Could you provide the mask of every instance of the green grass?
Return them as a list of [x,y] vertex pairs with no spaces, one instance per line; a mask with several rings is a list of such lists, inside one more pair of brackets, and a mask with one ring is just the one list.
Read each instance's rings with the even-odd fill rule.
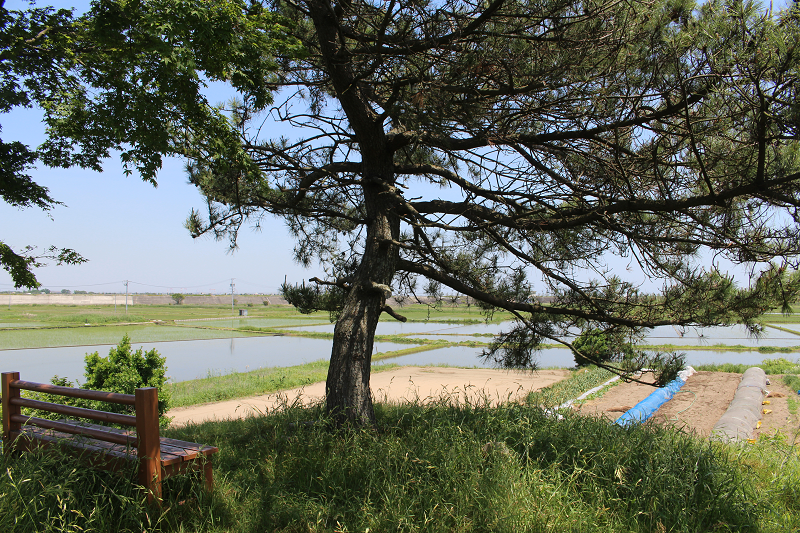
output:
[[[98,320],[104,320],[100,316],[108,317],[107,321],[125,320],[124,300],[116,309],[113,305],[76,306],[56,305],[14,305],[10,308],[0,306],[0,323],[30,322],[43,324],[62,323],[76,323],[78,315],[89,315]],[[128,316],[138,318],[144,321],[159,320],[165,321],[180,320],[219,319],[231,317],[231,308],[227,305],[214,306],[194,305],[138,305],[129,307]],[[413,322],[436,321],[458,323],[484,323],[484,317],[474,308],[444,306],[437,309],[430,309],[425,305],[413,304],[396,310]],[[240,320],[263,319],[284,319],[307,320],[319,323],[329,323],[329,315],[325,312],[318,312],[307,315],[300,314],[294,307],[285,305],[247,307],[248,317]],[[511,315],[505,312],[497,312],[491,321],[495,323],[510,319]],[[395,319],[384,315],[381,320],[392,321]]]
[[526,400],[529,405],[550,408],[560,405],[579,396],[583,393],[609,380],[614,374],[607,370],[593,366],[572,371],[569,377],[537,391],[533,391],[528,394]]
[[206,496],[200,489],[201,483],[187,475],[171,478],[165,485],[166,502],[161,511],[143,505],[142,496],[124,477],[88,469],[71,459],[27,454],[20,459],[6,454],[0,457],[0,530],[18,532],[82,531],[87,532],[340,532],[478,532],[555,531],[574,532],[743,531],[784,532],[800,528],[800,460],[796,451],[777,439],[743,447],[704,442],[674,430],[639,426],[625,429],[601,420],[569,414],[561,420],[546,416],[539,408],[515,405],[492,409],[481,403],[456,406],[445,400],[435,404],[376,405],[377,428],[332,431],[321,417],[321,407],[288,407],[273,414],[167,430],[169,437],[214,444],[221,449],[214,459],[215,493]]
[[172,400],[171,407],[181,407],[270,393],[303,386],[326,380],[329,361],[317,361],[291,367],[263,368],[248,372],[239,372],[168,384]]
[[800,362],[784,359],[786,358],[779,358],[775,359],[764,359],[761,363],[757,363],[752,365],[736,364],[729,363],[719,364],[693,365],[694,369],[700,371],[725,372],[738,373],[743,374],[748,368],[755,367],[759,367],[763,369],[766,374],[796,374],[800,373]]
[[134,343],[186,340],[194,340],[247,337],[252,335],[245,332],[227,330],[148,325],[128,325],[124,326],[112,325],[113,326],[79,327],[66,327],[8,330],[0,330],[0,345],[5,349],[40,348],[48,347],[117,344],[126,332]]
[[[795,415],[797,414],[800,403],[797,396],[789,396],[787,399],[787,407],[791,415]],[[800,388],[798,388],[798,392],[800,395]]]

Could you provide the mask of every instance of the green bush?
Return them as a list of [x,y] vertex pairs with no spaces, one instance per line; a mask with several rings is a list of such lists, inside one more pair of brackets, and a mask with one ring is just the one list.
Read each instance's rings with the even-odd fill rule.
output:
[[[83,388],[128,394],[134,394],[137,388],[148,387],[155,387],[159,389],[158,409],[162,425],[169,423],[165,416],[169,408],[170,398],[169,391],[166,387],[166,358],[161,356],[156,349],[145,352],[141,347],[133,353],[130,340],[127,333],[116,347],[110,349],[108,357],[103,358],[96,352],[85,357],[85,376],[87,381],[83,384]],[[122,413],[133,411],[133,407],[117,404],[104,404],[103,410]]]
[[[170,390],[166,385],[166,358],[161,356],[156,349],[145,352],[142,348],[132,351],[130,338],[126,334],[117,346],[110,349],[108,357],[100,357],[98,351],[85,356],[85,383],[77,384],[56,375],[51,380],[51,384],[70,387],[80,386],[80,388],[127,394],[134,394],[137,388],[150,387],[158,387],[158,408],[161,426],[166,428],[170,419],[165,416],[170,406],[171,395]],[[36,399],[109,412],[134,415],[134,406],[33,393],[26,396]],[[37,410],[31,415],[43,418],[59,418],[63,416]]]
[[576,366],[581,367],[598,362],[606,362],[611,360],[614,354],[611,343],[605,333],[599,329],[592,329],[581,333],[572,344],[575,349],[574,356]]

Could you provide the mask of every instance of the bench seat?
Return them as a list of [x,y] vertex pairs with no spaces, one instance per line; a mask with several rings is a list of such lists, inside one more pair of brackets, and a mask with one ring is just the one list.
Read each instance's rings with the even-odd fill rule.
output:
[[[24,451],[57,445],[78,452],[94,466],[117,470],[134,461],[139,462],[139,483],[148,490],[148,501],[161,500],[161,480],[173,475],[191,470],[202,471],[207,489],[213,489],[213,470],[211,456],[220,450],[215,447],[160,436],[157,409],[158,397],[156,388],[140,388],[132,395],[95,391],[23,381],[17,372],[2,373],[3,439],[5,452]],[[23,389],[52,395],[113,402],[132,406],[136,415],[125,415],[24,398],[20,393]],[[21,407],[26,407],[103,422],[133,426],[136,431],[71,419],[51,420],[22,415]]]

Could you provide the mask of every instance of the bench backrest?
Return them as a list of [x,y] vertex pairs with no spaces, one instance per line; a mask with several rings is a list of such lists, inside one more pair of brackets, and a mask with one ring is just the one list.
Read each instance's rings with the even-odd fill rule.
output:
[[[154,387],[136,389],[133,395],[90,390],[24,381],[20,380],[18,372],[5,372],[1,374],[3,412],[2,417],[4,446],[9,446],[14,436],[19,434],[23,425],[30,425],[71,434],[79,434],[99,440],[136,448],[138,457],[145,463],[141,466],[146,470],[146,480],[155,475],[160,464],[159,420],[158,409],[158,390]],[[134,406],[135,416],[100,411],[23,398],[20,390],[26,390],[60,396],[102,401]],[[54,413],[135,427],[136,435],[128,435],[28,416],[22,415],[22,407],[34,408]]]

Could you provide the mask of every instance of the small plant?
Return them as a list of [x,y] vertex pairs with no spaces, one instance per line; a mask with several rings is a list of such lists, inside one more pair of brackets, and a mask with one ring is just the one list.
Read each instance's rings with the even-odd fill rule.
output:
[[[156,387],[159,391],[158,409],[161,427],[167,426],[170,419],[165,416],[171,404],[170,390],[167,386],[165,359],[154,349],[145,352],[142,347],[133,352],[130,339],[126,334],[117,346],[110,349],[108,357],[101,357],[98,352],[85,355],[85,374],[86,380],[80,387],[86,389],[127,394],[134,394],[137,388],[148,387]],[[133,406],[89,400],[58,397],[58,403],[115,413],[134,414]],[[78,385],[62,377],[54,376],[51,380],[51,384],[70,387]],[[59,418],[63,416],[37,410],[33,415],[44,418]],[[31,394],[33,398],[51,402],[50,395]]]
[[180,293],[175,293],[170,295],[177,305],[181,305],[182,303],[185,299],[185,295],[184,295]]
[[581,367],[598,362],[605,362],[610,361],[614,354],[611,343],[605,333],[598,328],[582,332],[572,344],[575,350],[574,357],[576,366]]
[[269,300],[263,300],[262,302],[264,306],[269,306]]

